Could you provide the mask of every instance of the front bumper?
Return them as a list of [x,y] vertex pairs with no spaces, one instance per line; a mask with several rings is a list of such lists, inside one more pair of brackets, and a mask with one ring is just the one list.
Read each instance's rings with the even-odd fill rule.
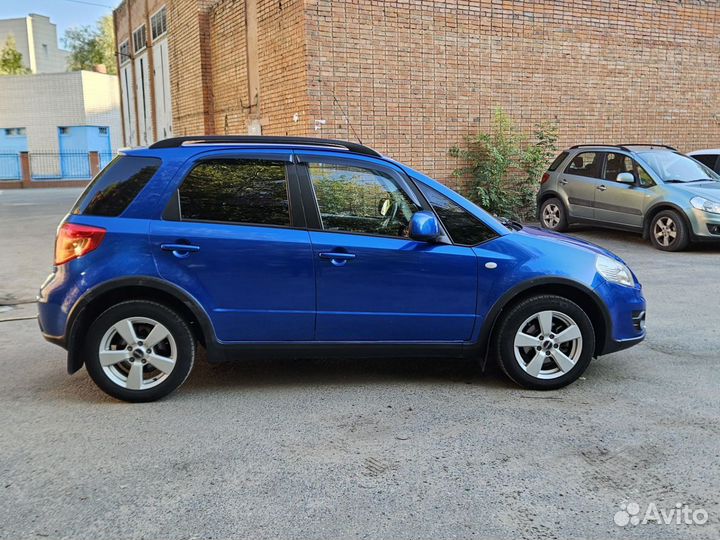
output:
[[698,209],[693,208],[685,212],[690,221],[694,240],[705,241],[716,241],[720,242],[720,214],[714,214]]
[[640,286],[627,287],[607,282],[604,282],[594,290],[605,303],[610,321],[610,329],[607,333],[602,348],[598,351],[598,356],[608,354],[629,348],[641,342],[646,336],[645,322],[646,310],[646,302]]

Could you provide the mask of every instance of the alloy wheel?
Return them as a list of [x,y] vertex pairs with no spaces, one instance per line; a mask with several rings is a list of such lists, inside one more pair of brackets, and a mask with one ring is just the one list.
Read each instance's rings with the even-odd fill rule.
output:
[[663,216],[655,222],[653,233],[657,242],[664,247],[669,247],[675,242],[678,233],[676,224],[674,220],[667,216]]
[[566,314],[556,311],[547,310],[539,312],[526,319],[520,326],[514,338],[514,347],[515,359],[523,370],[530,376],[541,379],[554,379],[565,375],[574,368],[582,353],[583,340],[580,328],[576,322]]
[[548,203],[543,209],[542,216],[543,222],[547,228],[554,229],[559,224],[561,219],[559,207],[552,203]]
[[100,342],[98,354],[101,367],[111,381],[121,387],[131,390],[145,390],[158,385],[168,377],[175,367],[178,352],[176,342],[170,331],[162,324],[150,318],[142,317],[130,317],[118,321],[107,330]]

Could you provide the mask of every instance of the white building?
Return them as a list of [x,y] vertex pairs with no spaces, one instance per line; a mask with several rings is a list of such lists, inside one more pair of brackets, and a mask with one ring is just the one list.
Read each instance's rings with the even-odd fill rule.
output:
[[33,73],[54,73],[67,71],[68,65],[69,52],[58,48],[57,30],[56,25],[50,22],[49,17],[36,14],[31,14],[26,17],[21,18],[0,20],[0,49],[4,46],[7,38],[11,35],[15,38],[17,50],[22,54],[23,64]]
[[122,130],[118,76],[86,71],[74,72],[11,76],[0,76],[0,179],[17,179],[18,171],[16,156],[21,152],[29,152],[33,178],[80,178],[88,172],[87,154],[92,151],[99,152],[103,166],[122,144]]

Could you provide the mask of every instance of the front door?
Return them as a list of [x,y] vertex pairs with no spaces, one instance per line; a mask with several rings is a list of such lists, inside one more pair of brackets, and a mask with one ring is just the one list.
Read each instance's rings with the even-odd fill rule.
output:
[[568,201],[568,211],[572,217],[591,219],[595,218],[594,205],[595,197],[599,187],[602,183],[602,161],[604,156],[602,152],[589,151],[577,154],[568,165],[560,176],[558,189],[562,190],[566,193]]
[[408,224],[413,213],[424,208],[420,197],[400,171],[372,159],[351,159],[307,154],[300,156],[301,165],[300,174],[306,193],[307,213],[316,271],[317,304],[316,339],[320,341],[379,341],[458,342],[470,339],[474,325],[477,293],[477,259],[471,247],[413,241],[408,236]]
[[[595,219],[604,223],[636,227],[640,228],[643,224],[643,211],[645,200],[648,195],[646,189],[639,184],[639,175],[634,162],[631,157],[621,153],[611,153],[607,154],[605,169],[604,181],[598,188],[595,200]],[[631,173],[636,179],[635,184],[626,184],[617,182],[617,175],[623,172]]]
[[[315,301],[315,279],[309,233],[304,227],[302,212],[291,212],[292,192],[297,188],[289,154],[262,153],[253,155],[212,154],[191,165],[166,213],[165,219],[152,221],[150,235],[159,274],[182,287],[198,300],[211,318],[218,338],[226,342],[250,341],[257,342],[312,341],[314,333]],[[300,208],[299,196],[296,207]]]

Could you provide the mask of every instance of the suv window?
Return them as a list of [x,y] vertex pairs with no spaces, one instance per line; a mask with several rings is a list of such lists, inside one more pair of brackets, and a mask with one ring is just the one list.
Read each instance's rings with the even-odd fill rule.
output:
[[307,165],[319,208],[323,230],[407,237],[411,215],[420,209],[407,195],[392,176],[382,171],[355,166],[314,162]]
[[610,181],[616,182],[618,174],[625,172],[631,173],[635,177],[634,164],[633,159],[624,154],[616,153],[608,153],[607,156],[605,178]]
[[105,168],[87,187],[72,210],[73,214],[115,217],[123,213],[149,181],[161,165],[161,160],[156,158],[118,155]]
[[207,221],[280,226],[290,226],[290,220],[286,168],[285,163],[261,160],[225,159],[206,160],[199,163],[188,173],[179,190],[180,212],[181,220]]
[[479,244],[497,236],[498,235],[478,219],[449,198],[430,187],[418,182],[418,186],[441,220],[453,242],[460,245],[471,246]]
[[642,187],[651,187],[656,185],[655,181],[652,178],[648,172],[640,165],[636,162],[635,164],[637,168],[637,176],[639,183]]
[[596,152],[583,152],[576,155],[568,165],[564,171],[566,174],[570,174],[600,179],[601,171],[602,153]]
[[570,153],[566,151],[563,151],[558,155],[549,167],[547,170],[551,172],[556,170],[567,157]]
[[717,155],[713,154],[705,154],[701,155],[696,155],[690,156],[699,161],[706,166],[714,170],[718,157]]

